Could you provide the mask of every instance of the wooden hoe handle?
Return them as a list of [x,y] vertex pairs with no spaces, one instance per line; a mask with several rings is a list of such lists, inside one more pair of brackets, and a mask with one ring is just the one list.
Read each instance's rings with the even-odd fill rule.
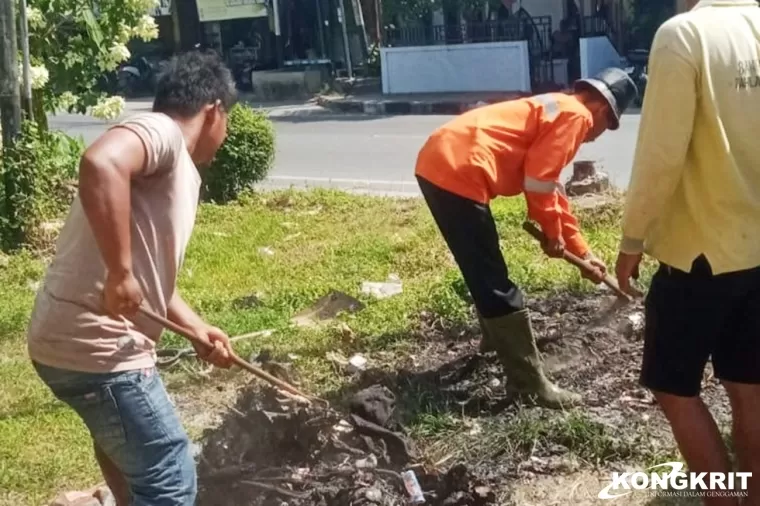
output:
[[[270,374],[258,367],[251,364],[237,355],[233,353],[231,358],[235,364],[251,373],[286,392],[303,398],[310,403],[314,397],[306,395],[290,384]],[[194,344],[208,347],[208,344],[190,331],[163,317],[158,315],[147,309],[141,306],[139,309],[142,314],[156,323],[159,324],[181,336],[187,339]]]
[[[564,249],[563,254],[563,258],[570,263],[587,273],[593,272],[594,267],[588,262],[570,252]],[[607,273],[603,280],[604,284],[614,291],[617,296],[629,302],[632,300],[631,296],[620,289],[616,281]],[[546,241],[546,235],[537,227],[532,222],[525,221],[522,228],[526,231],[542,244]]]

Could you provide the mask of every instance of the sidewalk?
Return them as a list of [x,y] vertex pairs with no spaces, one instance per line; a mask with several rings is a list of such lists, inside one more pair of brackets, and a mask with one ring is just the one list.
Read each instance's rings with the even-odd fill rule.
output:
[[379,115],[454,115],[462,113],[474,108],[489,104],[531,95],[523,92],[492,92],[490,93],[440,93],[418,94],[398,94],[388,95],[378,94],[349,96],[331,95],[324,95],[317,98],[317,102],[320,106],[337,112]]

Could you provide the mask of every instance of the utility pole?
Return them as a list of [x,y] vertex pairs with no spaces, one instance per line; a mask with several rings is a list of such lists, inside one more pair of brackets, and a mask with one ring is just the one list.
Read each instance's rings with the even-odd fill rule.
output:
[[355,24],[360,31],[363,56],[366,58],[369,54],[369,44],[367,32],[364,21],[362,1],[360,0],[352,0],[352,9],[354,14]]
[[278,68],[282,68],[284,58],[283,53],[283,49],[281,29],[280,10],[279,0],[271,0],[273,12],[273,21],[275,37],[275,50],[276,60]]
[[345,13],[344,0],[339,0],[338,15],[340,23],[341,23],[344,51],[346,62],[347,77],[353,80],[353,68],[351,58],[351,54],[347,30],[347,22]]
[[171,17],[174,48],[174,52],[177,53],[181,52],[183,48],[182,41],[181,19],[179,9],[179,0],[172,0],[169,2],[169,13]]
[[320,47],[320,58],[324,59],[327,58],[325,38],[324,31],[324,22],[322,12],[321,0],[315,0],[317,18],[318,22],[318,28]]
[[[17,35],[15,13],[15,0],[0,0],[0,123],[2,127],[3,151],[7,154],[16,141],[21,129],[21,100],[18,73],[18,60]],[[4,237],[5,246],[12,246],[18,244],[23,238],[23,231],[20,225],[15,204],[17,174],[12,170],[5,170],[4,178],[5,196],[5,214],[4,218],[8,219],[11,225],[9,236]]]
[[18,75],[18,59],[17,34],[15,18],[14,0],[0,0],[0,115],[2,127],[3,145],[10,146],[20,132],[21,124],[20,89]]
[[28,28],[27,9],[26,0],[19,0],[19,17],[20,37],[23,61],[22,62],[22,74],[23,88],[22,101],[24,110],[29,120],[33,119],[32,98],[31,69]]

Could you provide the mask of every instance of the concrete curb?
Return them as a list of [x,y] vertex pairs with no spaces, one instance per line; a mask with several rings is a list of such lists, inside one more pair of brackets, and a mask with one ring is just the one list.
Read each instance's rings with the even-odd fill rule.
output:
[[317,98],[317,103],[321,106],[332,111],[351,114],[384,115],[457,115],[478,107],[507,100],[531,96],[527,93],[509,93],[502,97],[477,100],[473,99],[423,100],[399,100],[387,99],[379,100],[373,99],[363,100],[359,98],[327,97],[321,96]]
[[311,189],[318,188],[338,190],[355,193],[379,196],[399,197],[408,198],[422,196],[417,181],[391,181],[336,178],[271,176],[255,186],[261,190]]

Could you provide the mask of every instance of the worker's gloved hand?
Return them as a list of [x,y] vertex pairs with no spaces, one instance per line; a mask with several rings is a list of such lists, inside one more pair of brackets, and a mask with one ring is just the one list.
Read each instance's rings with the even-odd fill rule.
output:
[[556,239],[546,239],[542,244],[542,248],[546,255],[553,258],[562,258],[565,247],[564,241],[561,237]]
[[225,368],[231,368],[232,362],[233,351],[228,337],[225,332],[218,328],[211,326],[207,326],[199,329],[195,329],[195,333],[199,338],[213,346],[213,348],[208,345],[192,344],[197,354],[201,359],[218,367]]
[[589,280],[595,284],[599,284],[603,282],[607,272],[607,267],[604,262],[594,255],[593,253],[589,252],[584,256],[584,260],[592,266],[592,270],[581,269],[581,274],[583,278]]

